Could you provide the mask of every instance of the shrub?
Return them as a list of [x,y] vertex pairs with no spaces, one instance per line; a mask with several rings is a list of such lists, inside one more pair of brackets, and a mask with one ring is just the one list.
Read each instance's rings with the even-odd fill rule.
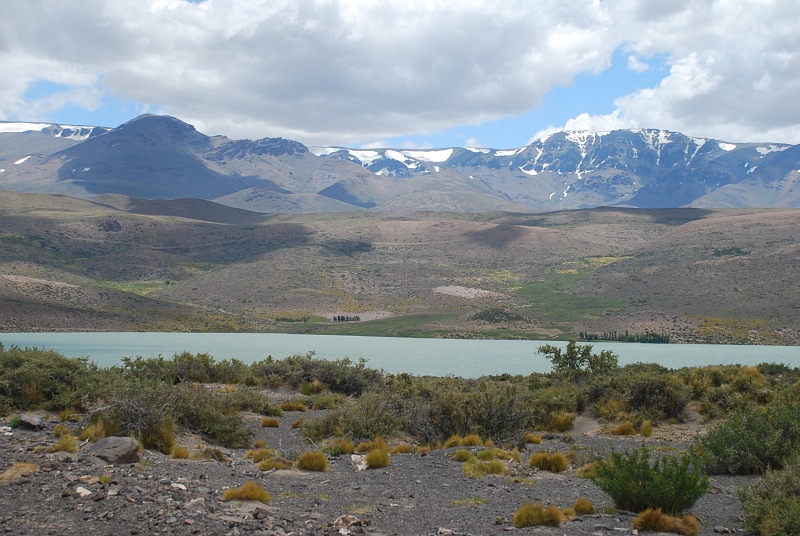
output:
[[261,420],[261,427],[279,427],[280,425],[280,420],[274,417],[263,417]]
[[301,386],[300,390],[301,394],[308,396],[321,393],[325,387],[323,383],[316,379],[312,381],[304,381]]
[[377,436],[374,440],[362,442],[356,447],[356,451],[361,452],[367,452],[373,450],[384,450],[388,451],[389,447],[385,440],[381,436]]
[[759,474],[768,469],[780,469],[800,445],[800,403],[796,402],[790,404],[774,403],[764,409],[750,407],[742,410],[735,410],[726,420],[711,428],[706,435],[695,440],[690,451],[704,469],[712,474]]
[[580,497],[576,499],[573,508],[575,514],[580,515],[589,515],[595,513],[595,508],[592,502],[585,498]]
[[588,463],[576,469],[575,475],[579,478],[589,479],[593,478],[596,474],[596,463]]
[[621,423],[612,429],[611,432],[612,435],[625,435],[623,436],[635,435],[636,431],[635,424],[631,421],[626,421]]
[[245,453],[244,458],[250,460],[254,463],[259,463],[267,458],[273,457],[275,455],[271,449],[263,448],[253,450],[249,450]]
[[692,467],[689,456],[673,457],[662,457],[651,465],[649,451],[644,446],[623,454],[612,452],[611,457],[595,464],[595,474],[589,478],[613,498],[618,508],[636,512],[640,512],[648,508],[661,508],[668,513],[676,513],[688,509],[704,494],[708,487],[708,478]]
[[342,395],[329,392],[325,392],[314,397],[311,403],[313,410],[334,409],[346,402],[347,399]]
[[351,454],[355,452],[355,445],[349,439],[343,438],[338,438],[333,441],[331,445],[328,449],[328,453],[333,456],[339,456],[343,454]]
[[366,455],[365,460],[369,469],[371,469],[387,467],[390,462],[390,458],[389,454],[386,450],[380,449],[375,449],[370,451]]
[[469,434],[461,439],[460,446],[483,446],[483,441],[479,435],[475,434]]
[[546,426],[546,430],[556,432],[567,432],[572,428],[575,417],[575,413],[563,412],[558,412],[552,416],[550,420]]
[[531,455],[528,462],[530,466],[535,467],[541,470],[558,473],[566,470],[569,464],[567,459],[561,452],[556,452],[551,454],[544,452],[536,452]]
[[328,470],[328,461],[326,456],[323,452],[317,451],[308,451],[301,454],[297,460],[297,467],[303,470],[310,471],[323,472]]
[[763,478],[754,484],[742,490],[740,494],[743,502],[744,520],[748,529],[764,536],[775,536],[787,534],[800,534],[800,455],[795,455],[782,470],[769,470]]
[[453,460],[459,462],[465,462],[474,457],[474,455],[469,450],[465,449],[460,449],[453,453]]
[[218,462],[226,462],[231,461],[224,452],[217,448],[207,447],[202,450],[194,454],[195,458],[203,459],[207,459],[214,460]]
[[268,505],[271,501],[271,496],[260,484],[254,481],[246,481],[241,487],[228,489],[223,492],[223,501],[239,500],[244,501],[258,501]]
[[77,452],[77,444],[74,436],[68,435],[63,435],[59,437],[57,442],[49,447],[48,446],[47,452],[64,452],[73,453]]
[[651,437],[653,433],[653,427],[652,423],[649,419],[645,419],[642,423],[640,427],[640,435],[644,437]]
[[281,410],[286,411],[291,411],[306,412],[308,408],[302,403],[298,401],[285,401],[280,404]]
[[463,468],[464,475],[470,478],[481,478],[490,474],[499,475],[505,474],[506,468],[505,464],[499,460],[494,460],[486,462],[478,460],[476,457],[472,457],[464,463]]
[[484,449],[477,452],[476,456],[479,460],[484,461],[490,461],[496,459],[496,451],[492,447],[488,449]]
[[2,473],[0,473],[0,483],[6,483],[15,481],[25,476],[39,471],[40,469],[38,465],[28,462],[14,462],[11,467],[6,470]]
[[521,528],[535,526],[548,526],[561,527],[564,522],[564,517],[562,511],[556,506],[550,503],[546,508],[540,504],[536,503],[525,503],[512,515],[512,522],[515,528]]
[[258,465],[258,469],[262,471],[278,470],[282,470],[291,469],[293,466],[292,462],[286,459],[281,456],[277,456],[272,457],[268,457],[262,460]]
[[188,459],[190,456],[189,448],[185,447],[176,445],[173,449],[172,453],[172,457],[176,459]]
[[402,443],[397,445],[391,450],[390,454],[409,454],[415,452],[415,448],[413,445],[406,443]]
[[673,533],[680,534],[686,536],[696,536],[699,531],[699,522],[693,515],[685,515],[681,518],[665,515],[661,509],[656,509],[648,508],[636,516],[632,521],[632,528],[641,531],[649,531]]
[[524,439],[525,443],[536,444],[541,444],[542,440],[542,438],[541,434],[529,432],[529,433],[525,434]]

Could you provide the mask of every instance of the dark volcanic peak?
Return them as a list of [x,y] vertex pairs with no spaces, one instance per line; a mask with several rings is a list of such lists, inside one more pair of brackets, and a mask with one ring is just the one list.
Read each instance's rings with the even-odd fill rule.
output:
[[308,150],[306,146],[298,142],[281,138],[266,138],[258,140],[235,140],[225,144],[216,149],[208,152],[205,156],[208,160],[218,161],[245,158],[253,156],[281,156],[285,155],[289,156],[306,154]]

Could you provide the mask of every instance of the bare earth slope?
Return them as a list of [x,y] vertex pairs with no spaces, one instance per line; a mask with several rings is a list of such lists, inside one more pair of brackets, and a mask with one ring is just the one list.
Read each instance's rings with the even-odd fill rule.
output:
[[[673,209],[651,210],[607,208],[537,214],[494,213],[464,214],[426,212],[402,217],[365,213],[261,215],[197,200],[149,201],[105,196],[94,201],[0,191],[0,330],[120,330],[281,331],[449,337],[559,338],[582,332],[664,332],[677,341],[798,343],[800,290],[793,284],[800,232],[800,213],[795,209]],[[359,322],[332,323],[334,314],[361,318]]]

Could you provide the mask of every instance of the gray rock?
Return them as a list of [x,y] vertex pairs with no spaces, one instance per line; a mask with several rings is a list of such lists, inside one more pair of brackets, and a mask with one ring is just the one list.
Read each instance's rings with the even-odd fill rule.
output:
[[732,532],[729,528],[722,526],[715,526],[713,527],[713,531],[714,533],[723,534],[728,534]]
[[128,437],[109,437],[96,442],[88,451],[89,454],[106,461],[111,464],[128,464],[138,462],[139,458],[139,444],[135,439]]
[[41,416],[32,414],[20,414],[20,425],[23,427],[34,430],[40,430],[45,428],[45,424],[44,420]]

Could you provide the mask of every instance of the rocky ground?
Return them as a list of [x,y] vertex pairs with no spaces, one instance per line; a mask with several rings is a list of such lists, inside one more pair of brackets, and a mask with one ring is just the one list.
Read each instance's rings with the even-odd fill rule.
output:
[[[41,430],[18,428],[0,431],[0,473],[12,467],[15,462],[31,462],[39,470],[25,471],[0,485],[0,534],[87,534],[98,535],[149,534],[256,534],[279,535],[380,534],[411,535],[456,534],[485,535],[512,532],[548,535],[596,535],[631,534],[631,514],[620,512],[579,516],[561,528],[543,527],[514,529],[510,520],[515,510],[526,501],[570,507],[579,496],[591,500],[599,512],[612,512],[613,501],[590,481],[575,476],[576,468],[596,454],[640,446],[642,438],[623,438],[606,435],[594,419],[580,416],[572,433],[547,435],[541,445],[529,445],[522,455],[523,464],[508,464],[508,474],[477,479],[464,477],[462,464],[452,460],[453,448],[418,454],[395,454],[387,468],[359,471],[349,456],[331,457],[328,472],[289,470],[262,472],[245,457],[245,450],[222,449],[230,461],[202,459],[175,459],[154,451],[141,451],[137,463],[113,464],[92,455],[92,445],[84,444],[75,454],[42,451],[54,443],[55,417],[46,418]],[[702,522],[701,534],[743,532],[737,489],[753,480],[739,477],[712,477],[709,490],[691,510]],[[279,428],[261,428],[258,415],[247,416],[256,438],[265,440],[267,447],[281,450],[288,458],[315,447],[290,424],[313,413],[286,412]],[[569,470],[560,474],[534,470],[524,463],[532,450],[575,452]],[[647,443],[667,451],[682,450],[695,425],[659,427]],[[240,486],[249,479],[259,482],[272,496],[271,503],[223,501],[223,490]],[[196,451],[207,445],[197,436],[181,436],[178,443]]]

